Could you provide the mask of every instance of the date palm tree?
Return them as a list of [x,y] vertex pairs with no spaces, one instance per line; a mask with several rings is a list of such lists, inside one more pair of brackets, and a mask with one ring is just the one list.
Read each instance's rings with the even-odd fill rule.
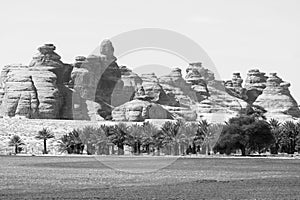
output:
[[108,145],[110,142],[108,136],[110,132],[108,130],[110,129],[105,130],[105,129],[110,127],[104,125],[103,126],[95,128],[93,134],[91,134],[90,139],[92,144],[96,147],[97,147],[97,154],[104,154],[108,155],[109,153],[109,149]]
[[292,154],[295,152],[296,148],[296,144],[297,140],[300,130],[300,123],[295,123],[291,121],[286,121],[282,126],[283,135],[284,133],[282,143],[286,148],[287,153]]
[[161,149],[165,146],[165,135],[162,130],[157,131],[159,132],[154,133],[152,137],[153,137],[153,145],[156,149],[156,155],[160,156]]
[[60,137],[62,138],[59,139],[58,144],[59,152],[64,153],[62,152],[67,152],[69,154],[73,153],[71,147],[71,140],[69,135],[67,134],[64,135]]
[[209,129],[210,124],[209,124],[207,120],[201,120],[198,124],[199,129],[198,130],[196,140],[198,145],[205,145],[205,150],[207,156],[209,153],[209,140],[211,135],[209,134],[211,133]]
[[15,147],[15,154],[19,153],[20,147],[21,146],[26,144],[23,142],[23,140],[19,137],[21,136],[15,135],[13,136],[12,137],[9,142],[8,145],[11,146]]
[[219,137],[224,126],[221,124],[211,124],[206,121],[208,120],[203,120],[198,123],[199,128],[197,134],[196,141],[201,145],[205,145],[205,149],[206,155],[210,155],[212,148],[216,143]]
[[154,136],[158,134],[159,130],[156,126],[151,123],[147,122],[142,125],[142,147],[143,145],[146,149],[148,155],[150,154],[151,148],[152,146],[152,152],[155,153],[154,147],[155,143],[155,138]]
[[43,140],[43,145],[44,147],[43,154],[47,154],[48,153],[47,148],[47,140],[50,139],[54,138],[54,134],[50,132],[47,128],[43,128],[42,130],[38,131],[38,133],[35,137],[36,139]]
[[132,147],[133,151],[133,153],[137,154],[141,154],[140,153],[142,142],[143,134],[143,130],[142,126],[135,124],[134,124],[130,126],[128,132],[129,133],[127,137],[126,144],[127,144]]
[[192,147],[195,146],[195,141],[197,133],[199,128],[197,124],[195,123],[186,123],[185,125],[181,126],[179,130],[181,138],[181,142],[185,145],[181,148],[185,148],[182,151],[182,153],[191,153],[192,151]]
[[129,129],[127,125],[123,123],[120,123],[116,125],[111,129],[112,132],[109,137],[109,138],[112,142],[113,143],[118,146],[118,155],[123,155],[124,153],[124,145],[127,140]]
[[213,147],[215,146],[219,138],[224,127],[224,125],[219,123],[215,124],[210,124],[209,128],[208,126],[208,131],[209,135],[208,142],[209,149],[208,150],[209,153],[212,152]]
[[81,140],[80,135],[80,130],[78,129],[73,129],[72,131],[64,135],[60,138],[59,144],[59,148],[60,152],[64,152],[66,151],[70,154],[82,154],[84,149],[84,145]]
[[98,129],[92,126],[86,126],[82,128],[84,129],[80,129],[79,136],[83,144],[86,145],[86,150],[88,155],[91,155],[95,153],[95,145],[96,147],[94,140],[94,134],[96,134],[97,130]]
[[[161,128],[164,135],[164,146],[167,147],[168,154],[180,155],[179,154],[179,150],[180,136],[179,131],[181,123],[177,122],[176,123],[167,121],[163,124],[162,128]],[[173,153],[172,151],[173,149]]]
[[281,123],[277,120],[272,118],[272,119],[268,120],[270,121],[268,122],[271,129],[271,132],[274,138],[274,143],[271,148],[271,153],[274,154],[278,154],[278,153],[280,146],[282,138],[282,136]]

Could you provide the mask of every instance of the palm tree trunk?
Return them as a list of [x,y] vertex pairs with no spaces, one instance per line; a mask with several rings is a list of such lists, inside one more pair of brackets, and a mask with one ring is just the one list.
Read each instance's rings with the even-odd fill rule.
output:
[[175,142],[174,146],[173,144],[174,150],[174,155],[177,156],[179,155],[179,146],[178,142]]
[[246,156],[246,151],[245,147],[241,147],[242,156]]
[[125,146],[122,145],[118,146],[118,155],[124,155],[124,147]]
[[161,148],[157,147],[157,156],[160,156],[160,149]]
[[208,142],[206,145],[206,155],[210,155],[210,146]]
[[42,153],[47,154],[46,140],[45,138],[44,141],[44,152]]
[[15,145],[15,154],[19,153],[18,152],[18,145]]
[[150,155],[150,145],[147,145],[146,148],[147,154]]

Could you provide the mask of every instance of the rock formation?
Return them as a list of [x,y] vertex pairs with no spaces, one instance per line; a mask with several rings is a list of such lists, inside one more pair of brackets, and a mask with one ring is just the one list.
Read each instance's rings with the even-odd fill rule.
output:
[[178,101],[180,105],[184,107],[188,107],[198,101],[196,93],[193,89],[192,91],[191,85],[186,82],[183,78],[182,76],[181,69],[177,68],[174,68],[169,75],[163,76],[159,78],[159,82],[160,84],[163,88],[167,95],[172,96],[174,96]]
[[229,94],[235,97],[242,99],[246,101],[248,100],[248,96],[246,94],[246,89],[242,87],[243,80],[240,75],[240,73],[236,72],[237,73],[233,73],[232,80],[226,81],[225,84],[225,88],[228,94]]
[[205,79],[203,78],[198,70],[194,68],[188,68],[187,70],[187,74],[185,78],[187,83],[191,84],[194,91],[196,91],[197,98],[198,102],[199,102],[205,99],[209,96],[209,92],[207,88],[207,84]]
[[220,81],[214,80],[209,83],[208,88],[210,95],[208,99],[204,100],[197,104],[196,103],[196,107],[198,115],[198,120],[204,119],[208,119],[209,121],[216,122],[223,122],[229,118],[230,117],[232,117],[236,115],[240,109],[244,108],[247,106],[247,102],[243,100],[230,95],[226,92],[225,87],[222,81]]
[[270,75],[266,83],[266,87],[263,91],[261,95],[257,98],[254,104],[263,108],[267,111],[269,116],[276,115],[280,115],[284,114],[285,115],[289,115],[295,117],[300,117],[300,111],[297,103],[293,97],[292,97],[288,88],[290,87],[290,83],[285,82],[280,78],[278,77],[276,73],[270,73]]
[[247,98],[248,96],[247,102],[251,104],[251,102],[252,104],[261,93],[262,95],[262,92],[266,86],[266,82],[267,78],[265,75],[265,73],[261,72],[257,69],[253,69],[248,72],[244,87],[245,86]]
[[76,64],[72,73],[72,81],[74,84],[73,88],[75,93],[74,97],[76,100],[76,112],[80,112],[82,117],[87,108],[88,111],[88,118],[93,119],[101,119],[96,115],[100,115],[104,119],[111,119],[111,112],[113,108],[112,103],[112,94],[117,83],[121,77],[121,71],[116,62],[116,59],[113,54],[114,50],[112,43],[108,40],[104,40],[100,46],[100,55],[91,55],[86,58],[86,60],[82,59],[78,60]]
[[54,52],[55,46],[51,44],[46,44],[38,48],[38,53],[33,58],[29,66],[13,66],[13,65],[5,67],[2,71],[1,81],[4,92],[4,99],[2,105],[2,110],[6,116],[24,116],[30,118],[42,118],[53,119],[60,118],[61,113],[64,106],[64,99],[61,91],[64,89],[63,82],[65,72],[69,67],[69,65],[65,64],[60,61],[60,56]]
[[181,119],[192,121],[206,119],[212,122],[223,122],[229,118],[234,116],[243,108],[250,105],[267,111],[266,116],[273,117],[280,116],[281,119],[289,117],[300,117],[300,112],[297,103],[291,95],[289,89],[290,84],[285,82],[273,73],[268,77],[257,69],[249,70],[244,86],[240,73],[234,73],[231,80],[224,82],[216,79],[212,71],[204,68],[200,62],[190,63],[186,70],[186,78],[182,77],[181,69],[177,68],[173,69],[170,74],[158,78],[154,73],[139,76],[128,68],[117,64],[112,43],[108,40],[104,40],[100,45],[100,49],[97,55],[83,56],[77,56],[73,64],[62,63],[60,56],[55,53],[55,46],[51,44],[46,44],[38,48],[38,52],[28,66],[20,65],[7,65],[2,70],[0,78],[0,115],[9,117],[20,116],[28,118],[47,119],[109,120],[122,121],[143,121],[147,119]]
[[142,74],[141,77],[142,81],[142,85],[145,91],[145,94],[151,97],[153,102],[163,105],[174,106],[179,106],[179,101],[176,99],[174,94],[172,93],[167,94],[160,83],[157,77],[154,73],[150,73],[152,74]]
[[37,92],[33,82],[32,77],[25,71],[29,68],[27,66],[19,65],[10,65],[6,66],[2,69],[0,87],[2,91],[0,93],[0,98],[2,99],[1,104],[1,108],[2,114],[10,117],[17,116],[23,116],[29,118],[38,118],[38,110],[39,102],[37,96]]
[[168,112],[161,106],[157,104],[151,102],[138,99],[135,99],[120,106],[113,109],[112,114],[112,118],[116,121],[143,121],[146,119],[170,119]]
[[215,80],[215,77],[213,72],[208,69],[207,69],[203,67],[201,62],[196,62],[194,63],[190,63],[186,70],[186,72],[190,71],[194,69],[196,69],[206,81],[207,82],[209,82]]
[[112,96],[111,99],[111,105],[115,107],[118,106],[119,106],[131,100],[132,100],[133,97],[137,87],[139,87],[142,83],[142,79],[135,73],[131,70],[124,66],[122,66],[121,68],[120,66],[121,76],[121,77],[116,84],[113,90]]

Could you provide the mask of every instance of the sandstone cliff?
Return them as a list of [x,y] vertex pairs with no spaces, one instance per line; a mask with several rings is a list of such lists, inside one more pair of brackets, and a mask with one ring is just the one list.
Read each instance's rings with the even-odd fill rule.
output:
[[266,77],[264,72],[261,72],[257,69],[253,69],[248,72],[244,87],[245,87],[246,91],[246,94],[248,98],[247,100],[250,104],[253,103],[262,92],[266,86],[266,83],[267,77]]
[[261,95],[260,95],[253,104],[259,106],[267,110],[267,115],[271,117],[273,116],[280,115],[289,115],[293,117],[300,117],[300,111],[297,103],[293,97],[292,97],[288,88],[290,87],[290,83],[285,82],[280,78],[278,77],[276,73],[270,73],[270,75],[266,83],[266,87],[263,91]]
[[95,55],[83,56],[76,56],[74,64],[66,64],[61,61],[61,57],[55,53],[55,46],[51,44],[46,44],[38,48],[38,52],[28,66],[20,65],[7,65],[2,70],[0,78],[0,115],[9,117],[20,116],[28,118],[47,119],[109,120],[122,121],[143,121],[147,119],[183,119],[189,121],[205,119],[214,122],[222,122],[235,115],[249,104],[267,111],[266,116],[276,118],[278,115],[280,119],[292,117],[300,117],[300,113],[297,103],[290,93],[288,88],[290,84],[285,82],[272,72],[269,77],[257,69],[249,70],[244,84],[240,72],[233,73],[232,79],[228,81],[215,80],[214,74],[199,62],[189,64],[186,69],[186,78],[182,77],[181,69],[175,68],[167,75],[158,78],[154,73],[138,75],[128,68],[117,64],[112,43],[108,40],[104,40]]
[[16,115],[23,116],[30,118],[44,118],[51,119],[60,118],[61,110],[64,105],[64,99],[60,88],[63,88],[63,76],[68,67],[68,66],[60,61],[60,56],[54,52],[55,46],[51,44],[47,44],[38,48],[38,53],[33,58],[29,66],[15,66],[13,65],[5,67],[2,71],[1,80],[2,89],[4,90],[3,101],[1,106],[3,114],[11,117]]

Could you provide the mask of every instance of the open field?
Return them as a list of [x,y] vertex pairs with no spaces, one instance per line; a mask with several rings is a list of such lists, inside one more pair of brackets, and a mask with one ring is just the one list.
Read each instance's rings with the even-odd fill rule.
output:
[[[0,156],[0,199],[7,199],[76,199],[198,199],[300,199],[300,159],[238,158],[180,158],[176,160],[167,160],[170,158],[140,157],[119,157],[115,156],[98,158],[77,156],[60,157]],[[160,169],[145,173],[140,169],[155,169],[166,161],[172,163]],[[140,173],[129,172],[112,169],[111,166],[121,169],[125,167],[135,169]],[[104,164],[108,163],[114,163],[109,167]]]

